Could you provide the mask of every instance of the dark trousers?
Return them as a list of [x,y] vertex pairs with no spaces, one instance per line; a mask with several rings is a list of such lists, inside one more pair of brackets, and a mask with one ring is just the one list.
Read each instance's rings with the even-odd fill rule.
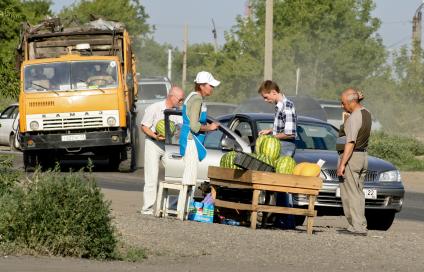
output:
[[[279,228],[286,229],[293,229],[296,227],[294,215],[282,214],[278,214],[275,220],[276,220],[274,225]],[[291,207],[293,207],[293,203],[291,194],[287,193],[276,193],[276,206]]]

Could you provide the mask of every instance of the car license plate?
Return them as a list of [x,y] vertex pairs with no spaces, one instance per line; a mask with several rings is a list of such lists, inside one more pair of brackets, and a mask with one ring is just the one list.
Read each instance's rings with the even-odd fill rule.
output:
[[[377,190],[375,189],[363,189],[364,195],[365,195],[365,199],[377,199]],[[336,197],[340,197],[340,188],[337,188],[336,191]]]
[[86,135],[84,134],[76,134],[72,135],[63,135],[61,138],[62,141],[81,141],[86,140]]

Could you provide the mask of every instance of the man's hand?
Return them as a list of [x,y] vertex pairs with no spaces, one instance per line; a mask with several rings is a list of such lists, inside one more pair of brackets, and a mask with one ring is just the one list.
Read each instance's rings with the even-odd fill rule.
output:
[[161,135],[156,135],[156,140],[160,141],[164,141],[165,139],[165,137]]
[[211,131],[217,130],[219,127],[220,126],[219,123],[213,122],[214,123],[210,123],[208,126],[208,130]]
[[257,134],[262,135],[267,135],[272,133],[272,129],[267,129],[259,131],[259,133]]
[[339,164],[337,170],[337,176],[342,176],[340,177],[344,176],[345,169],[345,165],[343,164]]

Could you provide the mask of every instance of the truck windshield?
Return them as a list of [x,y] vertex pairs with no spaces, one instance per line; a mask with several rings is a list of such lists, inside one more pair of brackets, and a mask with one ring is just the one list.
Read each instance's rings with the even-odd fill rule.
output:
[[74,62],[61,62],[29,65],[24,68],[24,88],[25,92],[44,91],[57,91],[80,90],[101,89],[116,88],[118,84],[117,77],[117,66],[115,61],[76,61]]

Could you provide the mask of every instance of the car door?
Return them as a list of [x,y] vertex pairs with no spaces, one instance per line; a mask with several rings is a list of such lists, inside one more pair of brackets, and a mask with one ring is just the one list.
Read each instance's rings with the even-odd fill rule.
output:
[[[248,152],[250,147],[246,144],[242,142],[241,138],[236,136],[226,127],[223,124],[218,130],[209,132],[206,135],[204,145],[207,150],[207,155],[203,161],[199,162],[197,184],[208,180],[207,174],[209,166],[219,166],[222,155],[231,150],[234,149]],[[167,137],[166,138],[164,159],[165,169],[165,179],[171,181],[181,182],[184,169],[184,161],[179,152],[179,129],[177,124],[177,132],[172,137],[168,137],[170,131],[167,125],[169,119],[174,115],[181,116],[180,112],[175,111],[171,113],[167,111],[165,113],[166,133]]]
[[15,125],[13,124],[18,122],[15,119],[18,113],[18,107],[15,105],[13,105],[8,107],[0,114],[0,144],[3,145],[9,145],[9,140],[10,132],[14,130],[13,126]]
[[250,146],[251,152],[254,152],[254,148],[256,139],[256,134],[258,134],[254,132],[254,127],[250,119],[246,117],[241,117],[235,116],[237,117],[233,118],[229,124],[229,128],[237,134],[246,144]]

